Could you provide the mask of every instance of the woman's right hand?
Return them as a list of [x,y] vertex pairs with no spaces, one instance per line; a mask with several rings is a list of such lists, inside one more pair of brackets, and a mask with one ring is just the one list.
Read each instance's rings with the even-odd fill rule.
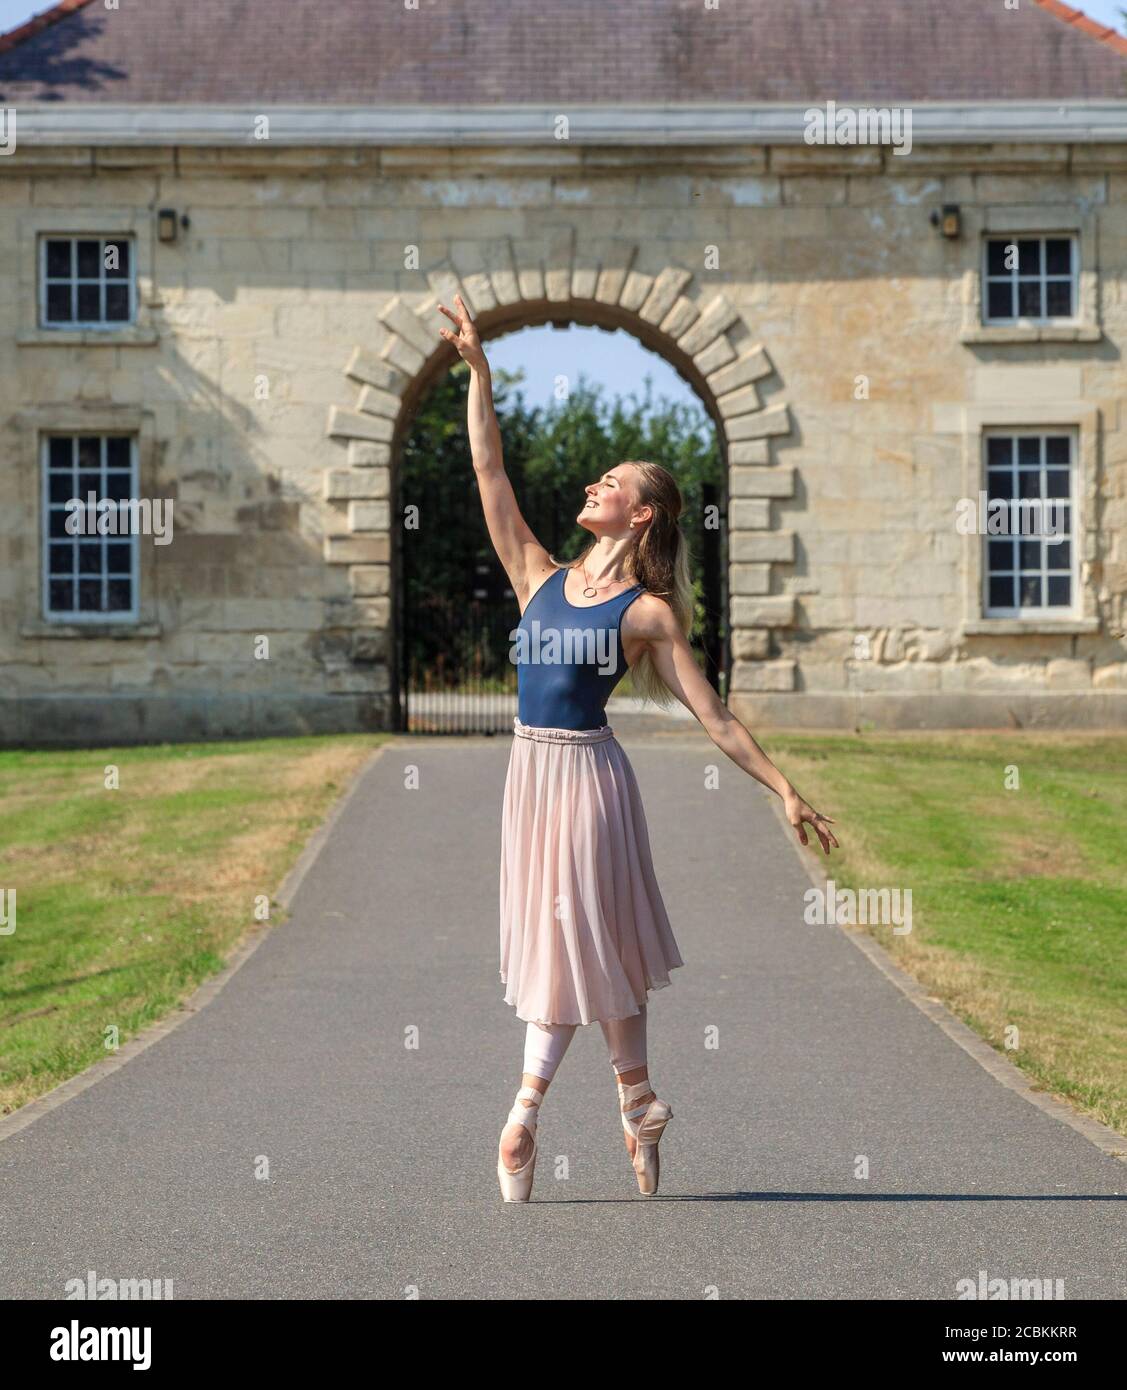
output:
[[831,818],[814,812],[812,808],[791,786],[783,795],[784,809],[787,820],[795,830],[802,845],[807,847],[809,840],[804,823],[811,824],[826,855],[829,855],[831,846],[841,849],[833,833],[828,827],[835,823]]
[[471,368],[484,368],[487,364],[479,336],[460,294],[455,294],[455,302],[460,312],[456,314],[439,302],[437,308],[455,324],[458,330],[456,334],[442,327],[439,332],[458,352]]

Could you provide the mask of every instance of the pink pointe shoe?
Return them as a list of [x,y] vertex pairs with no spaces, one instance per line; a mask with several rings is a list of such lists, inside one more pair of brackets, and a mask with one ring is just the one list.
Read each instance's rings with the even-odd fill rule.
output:
[[[632,1163],[636,1174],[639,1191],[644,1195],[655,1195],[658,1189],[660,1170],[658,1144],[667,1123],[674,1116],[670,1106],[664,1101],[656,1099],[629,1110],[622,1110],[622,1121],[625,1132],[635,1138],[635,1151]],[[620,1103],[625,1106],[654,1091],[651,1083],[646,1080],[629,1086],[618,1083]]]
[[[521,1124],[527,1128],[533,1140],[533,1151],[524,1165],[514,1171],[506,1167],[499,1142],[497,1172],[503,1200],[507,1202],[527,1202],[530,1196],[537,1154],[536,1130],[539,1104],[543,1099],[543,1093],[531,1087],[522,1087],[517,1094],[516,1102],[508,1115],[506,1125]],[[534,1102],[531,1106],[522,1105],[523,1099]]]

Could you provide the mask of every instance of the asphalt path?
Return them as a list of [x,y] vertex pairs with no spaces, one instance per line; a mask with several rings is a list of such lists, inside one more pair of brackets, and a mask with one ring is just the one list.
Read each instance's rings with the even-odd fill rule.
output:
[[[623,1141],[612,1074],[599,1026],[581,1027],[542,1108],[540,1161],[530,1204],[503,1205],[494,1172],[498,1137],[519,1082],[524,1026],[505,1002],[498,972],[497,890],[501,798],[511,738],[395,739],[368,765],[296,891],[288,920],[273,928],[212,999],[126,1063],[0,1141],[0,1297],[61,1298],[71,1278],[173,1279],[174,1297],[515,1299],[956,1298],[959,1279],[1062,1279],[1065,1298],[1124,1298],[1125,1165],[982,1068],[835,927],[805,925],[802,900],[811,884],[764,792],[691,727],[670,734],[619,735],[641,783],[659,883],[686,963],[650,1001],[650,1073],[675,1113],[662,1142],[662,1189],[655,1199],[639,1196]],[[705,786],[708,766],[719,768],[719,787]]]

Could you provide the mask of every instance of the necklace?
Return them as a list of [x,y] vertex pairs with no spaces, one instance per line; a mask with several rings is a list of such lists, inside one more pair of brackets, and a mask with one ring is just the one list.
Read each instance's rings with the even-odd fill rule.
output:
[[[587,586],[582,592],[583,597],[596,597],[600,590],[591,584],[586,573],[585,567],[581,566],[582,573],[587,581]],[[602,586],[603,591],[611,586],[610,585],[606,585]],[[625,581],[612,581],[616,583],[621,583]]]

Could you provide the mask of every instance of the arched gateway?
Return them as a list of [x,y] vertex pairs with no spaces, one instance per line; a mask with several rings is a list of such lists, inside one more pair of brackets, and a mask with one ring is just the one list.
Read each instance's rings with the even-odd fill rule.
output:
[[791,430],[785,403],[765,404],[759,386],[774,374],[768,355],[723,293],[681,266],[646,267],[636,247],[621,242],[585,244],[569,230],[536,259],[524,258],[510,237],[475,245],[429,272],[430,295],[398,296],[380,314],[379,342],[357,346],[344,370],[357,389],[353,403],[330,408],[327,433],[348,445],[347,465],[326,471],[325,496],[340,507],[344,530],[325,538],[326,561],[347,567],[354,601],[339,650],[359,678],[386,701],[389,723],[397,723],[393,528],[403,522],[392,511],[401,444],[417,403],[452,359],[438,335],[437,302],[450,304],[459,292],[474,314],[483,340],[543,322],[623,328],[672,364],[694,387],[716,425],[721,458],[727,469],[730,620],[732,632],[732,691],[785,691],[794,688],[794,661],[771,658],[771,629],[793,624],[794,598],[773,592],[773,569],[793,560],[793,533],[772,530],[770,499],[793,496],[795,470],[774,466],[770,440]]

